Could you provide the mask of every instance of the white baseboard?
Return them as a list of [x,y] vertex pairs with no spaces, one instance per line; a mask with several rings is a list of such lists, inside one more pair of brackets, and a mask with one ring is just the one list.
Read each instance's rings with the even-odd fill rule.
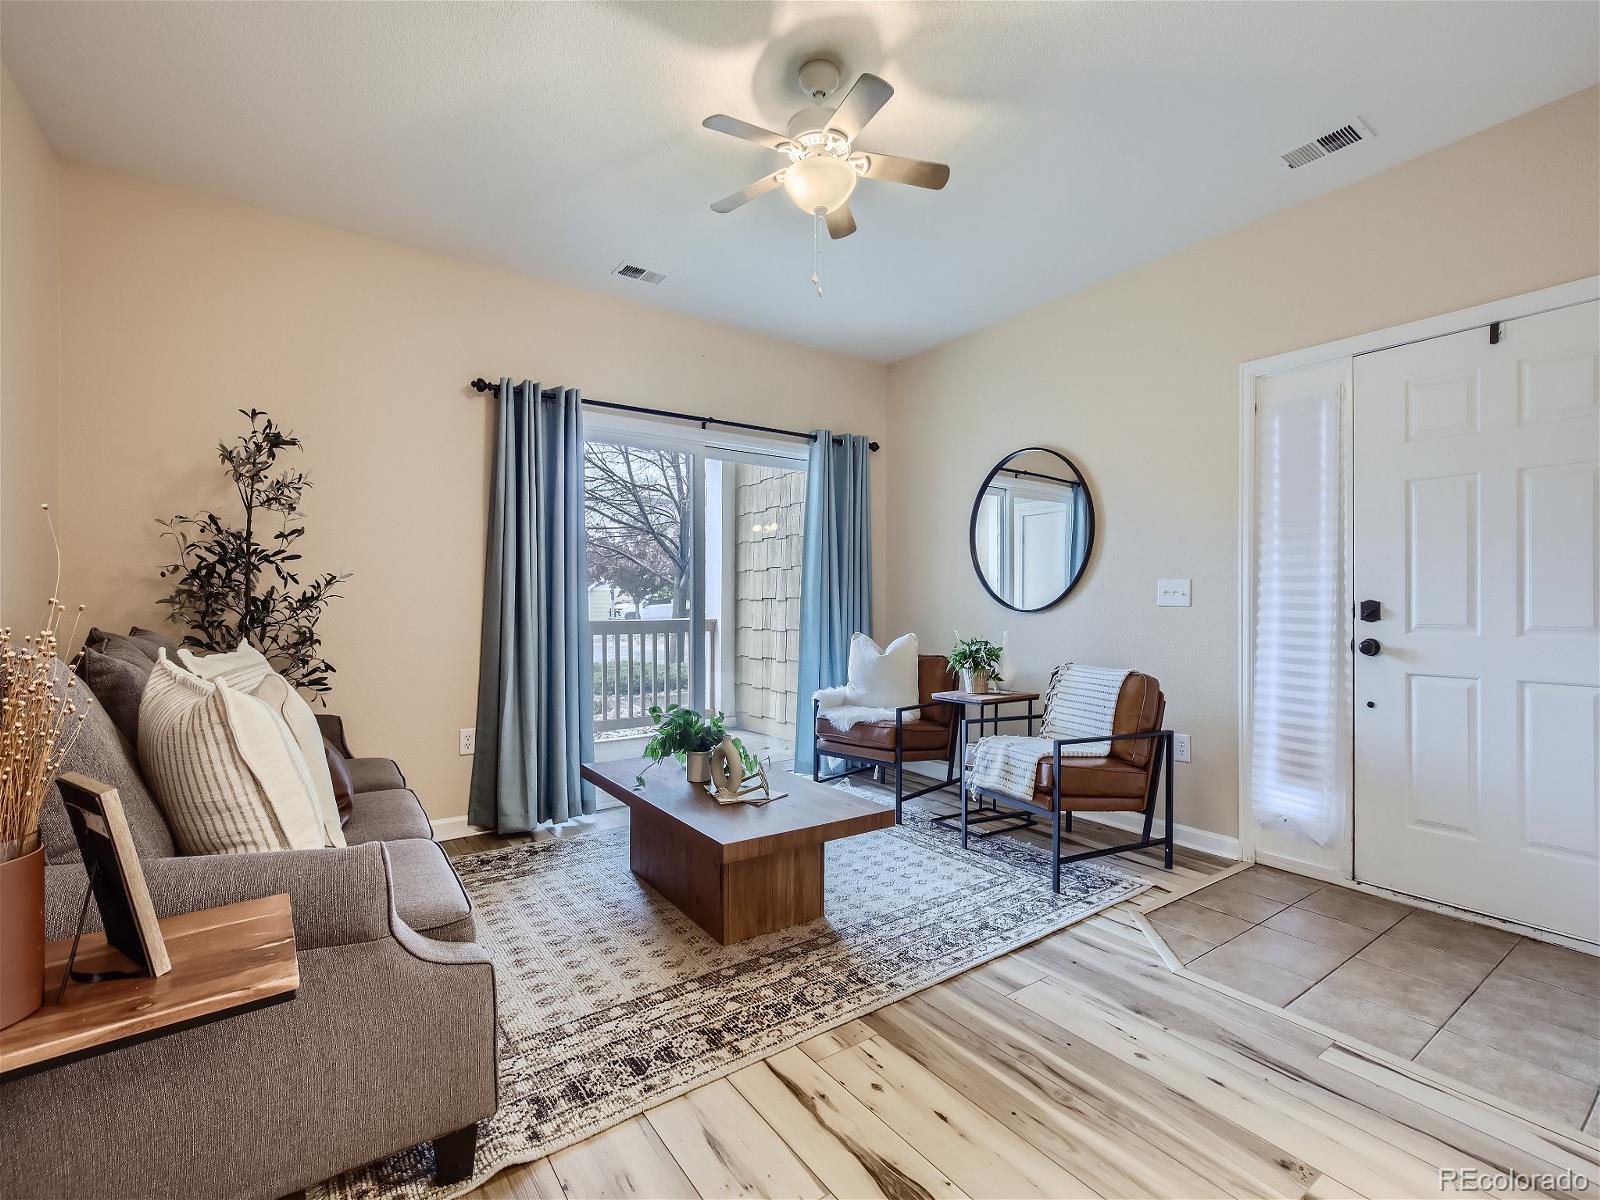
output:
[[[1211,831],[1174,823],[1174,840],[1176,845],[1230,861],[1238,861],[1243,857],[1239,838],[1218,834]],[[1140,813],[1086,811],[1078,814],[1082,819],[1136,832],[1142,832],[1144,817]],[[1164,835],[1165,825],[1161,819],[1153,821],[1151,837],[1158,838]]]
[[[480,835],[492,835],[496,831],[472,825],[464,815],[450,818],[429,819],[434,831],[434,841],[443,842]],[[562,830],[591,823],[599,813],[622,806],[616,802],[598,806],[596,814],[587,816],[579,816],[559,825],[543,822],[536,827],[536,831],[551,832],[559,836]]]
[[1259,864],[1325,882],[1346,885],[1352,885],[1349,875],[1324,864],[1296,858],[1292,856],[1262,851],[1258,849],[1253,860]]
[[454,817],[431,819],[435,841],[444,842],[494,832],[470,824],[466,815]]

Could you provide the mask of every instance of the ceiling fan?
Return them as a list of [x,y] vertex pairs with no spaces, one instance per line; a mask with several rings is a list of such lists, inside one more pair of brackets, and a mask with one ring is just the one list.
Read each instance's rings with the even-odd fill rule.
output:
[[836,107],[824,103],[837,89],[841,78],[837,64],[821,58],[808,61],[799,70],[799,85],[812,102],[792,116],[783,135],[724,114],[711,115],[702,122],[706,128],[750,141],[786,155],[789,164],[710,206],[718,213],[728,213],[754,198],[781,187],[802,211],[825,219],[830,236],[839,240],[857,231],[848,202],[859,179],[879,180],[938,190],[945,186],[950,173],[948,165],[856,149],[855,143],[862,130],[893,95],[893,88],[879,76],[863,73]]

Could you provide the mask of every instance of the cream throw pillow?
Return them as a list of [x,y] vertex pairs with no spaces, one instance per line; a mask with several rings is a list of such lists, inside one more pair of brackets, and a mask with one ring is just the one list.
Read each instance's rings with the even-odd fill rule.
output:
[[141,767],[170,826],[180,851],[186,854],[221,854],[324,847],[328,843],[305,762],[283,718],[263,701],[231,689],[224,681],[206,681],[167,661],[163,649],[146,686],[140,708],[138,753]]
[[914,632],[903,635],[882,649],[868,634],[853,633],[849,649],[846,694],[848,704],[868,708],[891,709],[917,704],[919,698],[918,679],[918,643]]
[[308,770],[329,844],[342,847],[346,845],[320,728],[309,705],[286,679],[274,672],[265,656],[247,643],[241,643],[237,651],[200,657],[185,649],[179,649],[179,658],[188,670],[203,679],[225,682],[234,691],[248,694],[272,707],[283,719],[293,736]]

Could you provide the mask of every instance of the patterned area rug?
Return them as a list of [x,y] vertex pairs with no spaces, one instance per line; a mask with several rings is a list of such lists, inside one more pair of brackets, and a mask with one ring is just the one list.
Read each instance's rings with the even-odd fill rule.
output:
[[961,850],[955,832],[908,811],[904,825],[827,844],[825,918],[725,948],[629,872],[627,828],[475,854],[455,863],[474,904],[479,939],[495,961],[500,1023],[500,1108],[480,1129],[474,1181],[448,1190],[431,1187],[431,1151],[425,1146],[326,1183],[309,1193],[318,1200],[439,1199],[462,1193],[508,1165],[538,1159],[686,1091],[1073,923],[1144,890],[1148,884],[1105,864],[1079,863],[1066,869],[1059,898],[1049,888],[1048,853],[1002,834]]

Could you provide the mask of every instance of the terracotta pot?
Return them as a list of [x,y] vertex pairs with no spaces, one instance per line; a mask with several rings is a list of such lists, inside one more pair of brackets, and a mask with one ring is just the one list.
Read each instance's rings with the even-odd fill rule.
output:
[[14,1024],[35,1011],[42,1003],[44,964],[44,853],[41,845],[30,853],[0,863],[0,1028]]
[[711,752],[686,752],[686,772],[688,781],[692,783],[709,783],[711,779],[710,764]]
[[990,692],[991,682],[991,674],[986,671],[961,671],[963,691],[972,694],[983,694]]

